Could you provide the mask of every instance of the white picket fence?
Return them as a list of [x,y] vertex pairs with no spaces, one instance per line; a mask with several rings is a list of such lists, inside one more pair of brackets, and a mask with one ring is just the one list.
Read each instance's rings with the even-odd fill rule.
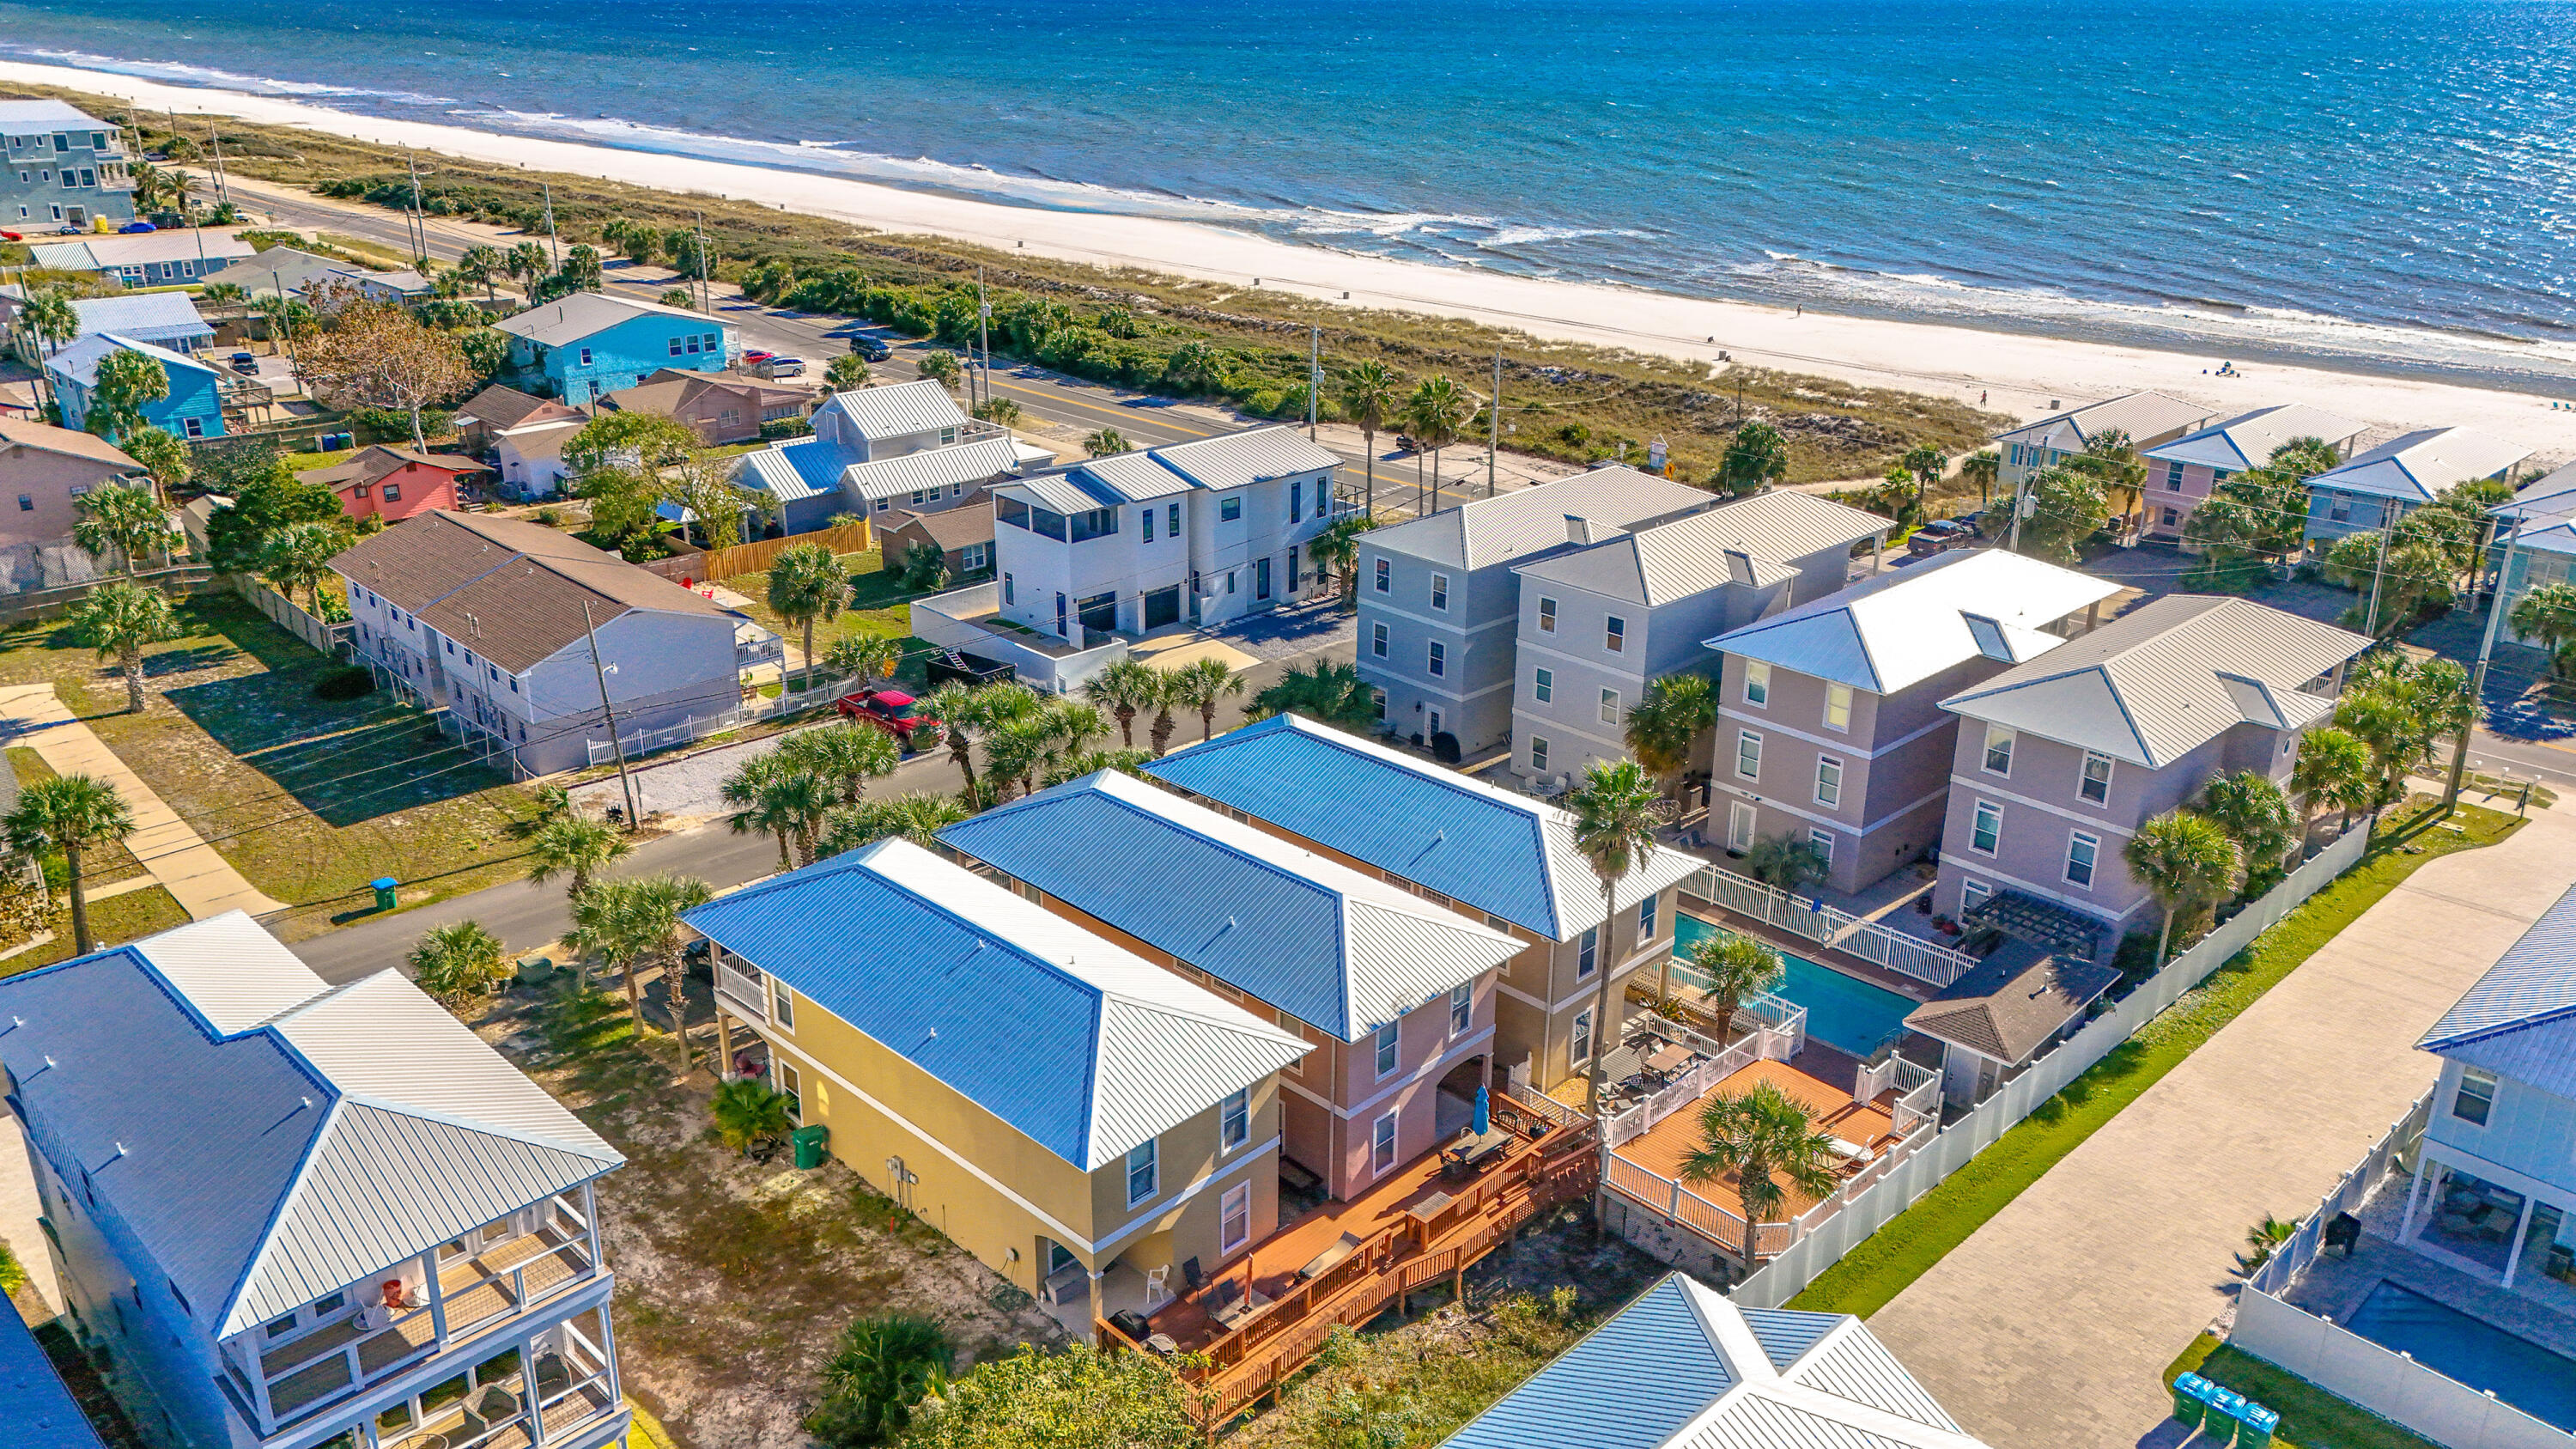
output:
[[1740,915],[1938,987],[1947,986],[1978,964],[1974,958],[1847,912],[1815,898],[1798,896],[1712,865],[1684,884],[1684,889]]
[[[669,726],[620,732],[617,738],[628,761],[769,718],[828,703],[848,689],[849,679],[840,675],[801,690],[788,691],[772,699],[755,695],[736,707],[701,716],[693,714]],[[588,761],[593,767],[613,761],[617,753],[608,739],[585,739]]]
[[1834,1263],[2042,1105],[2312,895],[2357,862],[2367,845],[2367,831],[2355,828],[2328,846],[2267,893],[2172,961],[2115,1006],[2051,1049],[1944,1131],[1918,1133],[1838,1194],[1835,1209],[1801,1232],[1790,1224],[1765,1225],[1763,1251],[1770,1254],[1773,1228],[1779,1229],[1781,1248],[1760,1270],[1734,1286],[1730,1295],[1746,1306],[1778,1307],[1788,1301]]

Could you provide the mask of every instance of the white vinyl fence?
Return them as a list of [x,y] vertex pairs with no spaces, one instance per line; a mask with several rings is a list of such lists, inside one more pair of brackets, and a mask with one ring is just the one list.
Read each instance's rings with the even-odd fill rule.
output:
[[[848,676],[834,676],[803,689],[787,691],[774,698],[755,696],[734,707],[705,715],[691,715],[674,724],[649,730],[622,731],[617,738],[630,762],[640,757],[775,716],[788,714],[830,702],[849,688]],[[585,739],[588,761],[593,766],[611,762],[617,753],[608,739]]]
[[[2040,1057],[2026,1070],[2002,1084],[1991,1097],[1944,1130],[1908,1138],[1906,1156],[1876,1171],[1867,1188],[1842,1201],[1838,1210],[1785,1243],[1778,1255],[1730,1291],[1741,1305],[1771,1307],[1784,1304],[1839,1259],[2039,1107],[2361,857],[2367,843],[2367,830],[2354,828],[2329,845],[2270,891],[2169,963],[2120,1002]],[[1792,1225],[1779,1224],[1782,1238],[1790,1238]],[[1769,1251],[1771,1226],[1765,1226],[1764,1250]]]
[[1946,987],[1977,964],[1975,958],[1845,912],[1818,899],[1798,896],[1712,865],[1684,883],[1683,889],[1746,917],[1938,987]]

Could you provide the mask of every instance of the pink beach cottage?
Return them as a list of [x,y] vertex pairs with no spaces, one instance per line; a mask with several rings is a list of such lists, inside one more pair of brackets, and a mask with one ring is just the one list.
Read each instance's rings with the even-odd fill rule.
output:
[[2144,537],[2178,539],[2186,532],[2191,514],[2219,482],[2267,462],[2275,450],[2294,440],[2312,437],[2324,440],[2340,459],[2347,458],[2366,424],[2310,406],[2294,403],[2255,410],[2141,452],[2146,468]]

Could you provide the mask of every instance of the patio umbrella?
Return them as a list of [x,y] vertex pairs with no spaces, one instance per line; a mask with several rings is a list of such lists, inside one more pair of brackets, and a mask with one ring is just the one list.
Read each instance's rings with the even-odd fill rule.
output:
[[1480,1137],[1490,1130],[1490,1102],[1489,1085],[1480,1083],[1475,1099],[1472,1126],[1473,1134]]

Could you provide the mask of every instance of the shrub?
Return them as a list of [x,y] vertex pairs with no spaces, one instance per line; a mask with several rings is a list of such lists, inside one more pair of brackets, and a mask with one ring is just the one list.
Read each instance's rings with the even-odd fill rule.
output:
[[358,667],[348,667],[329,672],[314,683],[311,692],[315,698],[326,701],[340,702],[361,698],[375,690],[376,682],[370,670]]
[[552,507],[541,508],[533,515],[534,521],[543,526],[551,528],[560,527],[563,521],[563,515],[560,510]]

